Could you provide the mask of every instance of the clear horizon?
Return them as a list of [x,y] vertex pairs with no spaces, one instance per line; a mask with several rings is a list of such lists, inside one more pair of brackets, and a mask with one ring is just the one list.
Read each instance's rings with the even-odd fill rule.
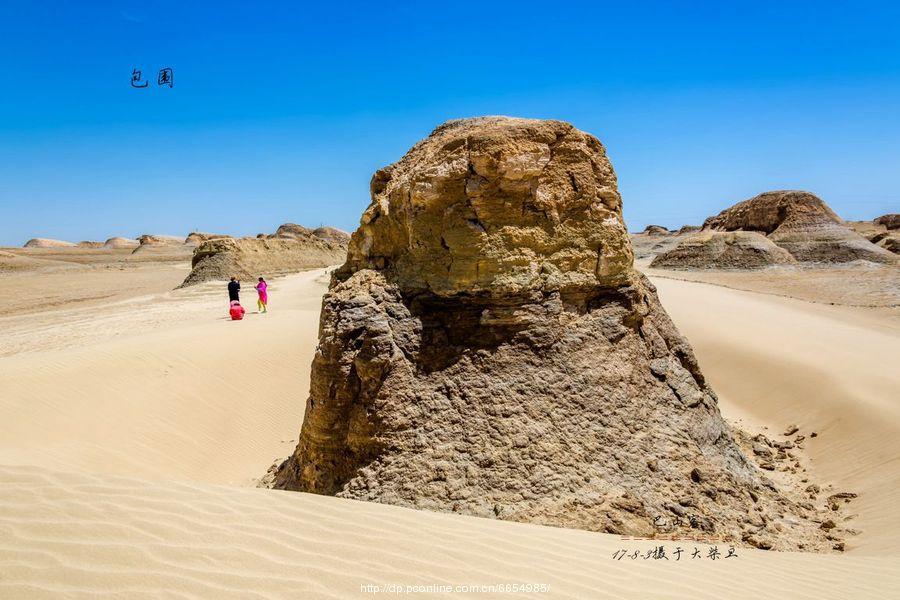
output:
[[[626,222],[632,232],[654,223],[671,228],[697,223],[738,201],[772,189],[805,189],[818,195],[846,220],[867,220],[900,209],[900,6],[887,2],[756,3],[745,6],[696,3],[686,8],[658,2],[635,7],[602,2],[548,7],[539,3],[460,3],[435,7],[412,3],[281,6],[274,3],[92,3],[89,7],[59,1],[39,4],[12,2],[0,6],[0,46],[4,76],[0,108],[0,246],[20,246],[33,236],[78,241],[145,234],[187,235],[192,229],[240,236],[272,231],[283,222],[354,230],[369,200],[369,179],[375,170],[393,162],[441,122],[455,118],[492,114],[565,120],[603,141],[618,176]],[[158,70],[172,68],[173,87],[157,85]],[[140,69],[147,88],[131,87],[132,70]]]

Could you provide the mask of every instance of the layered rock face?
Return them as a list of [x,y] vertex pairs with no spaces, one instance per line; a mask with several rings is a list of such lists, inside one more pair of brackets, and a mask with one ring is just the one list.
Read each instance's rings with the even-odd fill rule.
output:
[[862,259],[877,262],[894,262],[895,258],[890,252],[876,246],[853,231],[820,199],[811,193],[800,191],[774,191],[765,193],[737,204],[706,220],[702,228],[723,231],[755,231],[766,235],[768,239],[789,252],[799,261],[806,262],[839,263]]
[[786,250],[778,246],[761,233],[745,231],[724,232],[707,230],[692,234],[672,249],[657,255],[649,266],[656,268],[689,269],[756,269],[775,265],[796,263],[794,257]]
[[680,515],[685,523],[668,530],[711,532],[727,540],[754,540],[780,515],[797,515],[790,532],[775,539],[775,547],[816,549],[828,544],[802,507],[787,498],[746,460],[718,411],[716,397],[704,379],[690,347],[659,304],[654,287],[635,271],[613,170],[599,141],[563,122],[491,117],[448,122],[411,149],[399,162],[376,173],[371,184],[372,200],[351,240],[347,261],[335,274],[323,302],[319,343],[312,366],[311,387],[298,447],[275,475],[276,487],[420,508],[628,534],[651,535]]
[[346,245],[310,235],[303,238],[280,239],[258,238],[218,238],[201,242],[193,251],[192,270],[180,287],[184,287],[211,280],[226,280],[232,276],[247,280],[298,272],[302,270],[339,264],[346,258]]

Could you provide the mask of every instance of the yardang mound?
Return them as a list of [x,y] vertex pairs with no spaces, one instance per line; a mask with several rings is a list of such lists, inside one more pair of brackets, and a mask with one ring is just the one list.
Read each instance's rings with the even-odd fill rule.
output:
[[32,238],[25,243],[23,247],[28,248],[51,248],[72,247],[76,247],[77,245],[71,242],[53,239],[43,238]]
[[[447,122],[413,147],[398,163],[376,172],[371,184],[372,200],[351,240],[347,261],[334,275],[322,308],[319,343],[312,366],[311,387],[298,447],[274,475],[277,487],[412,507],[634,535],[654,535],[663,521],[682,534],[712,533],[724,539],[788,548],[824,549],[832,546],[812,518],[815,511],[792,501],[746,459],[718,411],[716,396],[704,379],[691,348],[659,304],[653,285],[635,270],[614,172],[599,140],[562,122],[492,117]],[[685,525],[671,525],[677,515]]]
[[119,237],[113,237],[106,240],[103,247],[110,248],[135,248],[141,244],[135,239]]
[[315,229],[311,229],[292,223],[285,223],[278,227],[275,234],[268,236],[261,233],[259,237],[297,239],[306,239],[311,236],[335,242],[346,246],[349,242],[350,238],[349,234],[336,228],[325,226],[321,226]]
[[166,235],[157,235],[145,234],[140,236],[138,241],[141,246],[176,246],[181,245],[185,242],[181,237]]
[[201,232],[191,232],[184,240],[184,244],[191,245],[198,245],[203,242],[214,239],[231,238],[233,236],[222,234],[217,234]]
[[666,228],[661,226],[651,224],[646,226],[644,230],[641,233],[649,235],[664,236],[671,235],[669,234],[673,233]]
[[872,243],[895,254],[900,253],[900,219],[900,215],[894,214],[887,214],[870,221],[852,221],[847,223],[852,229]]
[[696,269],[749,269],[760,268],[778,264],[788,264],[797,262],[793,256],[760,233],[743,231],[725,232],[706,230],[692,234],[673,248],[656,256],[650,264],[653,268]]
[[703,229],[723,231],[754,231],[762,233],[770,240],[793,255],[799,262],[841,263],[860,259],[876,262],[891,262],[895,260],[891,253],[876,246],[852,230],[820,199],[811,193],[800,191],[774,191],[764,193],[730,207],[716,216],[706,220]]
[[271,276],[297,272],[302,270],[340,264],[346,257],[346,244],[320,238],[310,233],[289,238],[220,238],[202,242],[194,251],[192,259],[192,270],[180,287],[184,287],[211,280],[225,280],[232,276],[242,279],[254,279],[259,276]]

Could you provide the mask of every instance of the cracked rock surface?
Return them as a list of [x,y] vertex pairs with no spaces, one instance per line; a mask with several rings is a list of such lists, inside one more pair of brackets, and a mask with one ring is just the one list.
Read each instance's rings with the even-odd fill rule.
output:
[[490,117],[448,122],[412,148],[399,162],[374,174],[371,202],[351,240],[347,262],[337,270],[323,302],[318,348],[312,365],[311,388],[297,449],[274,473],[275,487],[432,510],[633,535],[704,536],[779,549],[831,549],[814,507],[804,508],[747,459],[719,412],[716,396],[703,377],[692,350],[661,306],[652,283],[635,271],[613,170],[599,141],[563,122]]

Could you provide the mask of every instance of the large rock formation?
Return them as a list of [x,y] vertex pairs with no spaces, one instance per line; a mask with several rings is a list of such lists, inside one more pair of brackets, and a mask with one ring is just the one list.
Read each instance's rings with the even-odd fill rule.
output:
[[690,235],[675,247],[654,257],[650,266],[656,268],[687,269],[753,269],[776,265],[796,263],[794,257],[786,250],[778,246],[761,233],[745,231],[735,231],[725,232],[706,230]]
[[820,199],[811,193],[800,191],[774,191],[765,193],[739,203],[706,220],[702,228],[721,231],[755,231],[766,235],[768,239],[789,252],[800,262],[839,263],[862,259],[877,262],[894,262],[895,258],[891,253],[873,244],[852,230]]
[[397,163],[375,173],[371,186],[372,200],[351,240],[346,263],[335,272],[322,308],[319,343],[312,366],[311,387],[298,447],[274,474],[277,487],[420,508],[629,534],[653,535],[664,525],[688,535],[695,530],[738,541],[770,537],[775,548],[831,548],[803,505],[795,504],[746,459],[719,413],[716,397],[705,380],[690,347],[660,305],[654,287],[635,270],[614,172],[599,140],[562,122],[491,117],[448,122],[415,146]]
[[221,238],[204,241],[193,251],[192,270],[180,287],[184,287],[211,280],[227,280],[231,275],[243,279],[255,279],[260,276],[268,277],[297,272],[302,270],[340,264],[346,257],[346,244],[327,240],[310,234],[305,237],[279,239],[273,238]]

